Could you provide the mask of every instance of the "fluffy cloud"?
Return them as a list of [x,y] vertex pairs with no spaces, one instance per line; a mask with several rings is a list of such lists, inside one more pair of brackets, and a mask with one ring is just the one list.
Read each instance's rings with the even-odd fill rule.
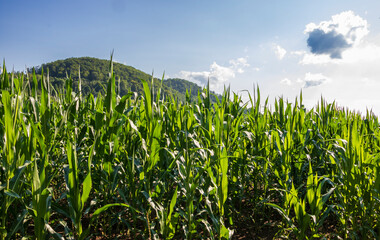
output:
[[[334,15],[329,21],[308,24],[305,28],[305,43],[308,38],[309,44],[309,49],[295,49],[289,50],[286,56],[283,60],[286,64],[286,70],[282,71],[278,70],[274,77],[268,80],[271,84],[260,86],[263,91],[269,92],[270,95],[281,95],[291,99],[298,95],[302,88],[305,106],[312,109],[321,96],[329,102],[335,101],[341,106],[349,107],[349,109],[364,112],[368,109],[372,108],[377,115],[380,115],[380,103],[378,90],[380,89],[380,34],[376,32],[369,34],[370,30],[366,20],[350,11]],[[275,65],[269,69],[273,72]]]
[[229,61],[229,66],[225,67],[218,64],[214,62],[210,65],[210,69],[207,71],[195,72],[185,71],[181,71],[177,76],[177,77],[193,81],[199,84],[204,85],[209,81],[210,83],[210,87],[217,91],[221,87],[228,81],[235,78],[236,74],[244,73],[245,69],[250,66],[247,62],[247,58],[236,58],[238,59],[233,59]]
[[363,38],[369,33],[367,21],[356,15],[351,11],[348,11],[332,16],[332,19],[328,21],[323,21],[318,24],[312,23],[308,24],[304,32],[309,35],[307,40],[307,44],[313,54],[320,55],[325,54],[334,59],[341,59],[343,51],[356,46],[361,42]]
[[351,45],[347,43],[347,42],[343,35],[341,34],[336,33],[334,30],[327,33],[319,29],[316,29],[309,33],[309,37],[307,41],[307,43],[310,48],[311,52],[315,54],[329,54],[331,58],[342,58],[341,55],[342,51],[350,47],[351,47]]
[[274,51],[276,55],[276,57],[280,60],[282,60],[285,56],[287,52],[285,49],[278,45],[274,45],[274,47],[273,45]]
[[286,85],[290,86],[291,84],[292,86],[292,81],[287,78],[285,78],[281,80],[280,83]]

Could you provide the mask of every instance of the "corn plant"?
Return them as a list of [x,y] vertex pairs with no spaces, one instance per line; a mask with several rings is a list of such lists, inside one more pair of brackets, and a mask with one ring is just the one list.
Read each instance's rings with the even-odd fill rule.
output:
[[314,108],[308,109],[303,105],[303,93],[292,102],[283,98],[276,99],[270,105],[267,97],[263,102],[258,85],[248,102],[243,102],[241,97],[226,88],[221,96],[213,95],[208,84],[193,100],[190,89],[186,91],[186,99],[183,103],[174,95],[163,95],[164,79],[141,80],[142,94],[130,92],[120,97],[120,77],[118,85],[110,56],[108,81],[100,94],[84,95],[80,72],[77,79],[68,73],[64,84],[54,87],[50,81],[49,70],[24,74],[7,73],[4,65],[0,78],[0,221],[0,239],[27,238],[45,239],[49,238],[90,239],[112,234],[121,238],[166,239],[231,239],[235,234],[241,237],[241,226],[252,226],[258,237],[272,223],[272,232],[277,231],[277,237],[304,239],[331,238],[378,239],[380,230],[380,154],[380,123],[374,113],[359,114],[340,107],[334,102],[329,104],[322,98]]
[[[82,183],[80,180],[79,175],[80,168],[75,147],[76,146],[71,143],[72,139],[75,145],[75,137],[69,136],[70,141],[67,141],[67,145],[66,147],[68,164],[65,168],[65,178],[68,190],[68,194],[67,196],[69,204],[69,215],[73,224],[75,228],[75,231],[79,239],[84,239],[89,233],[89,228],[83,232],[81,220],[85,203],[86,203],[90,193],[92,187],[91,168],[91,161],[94,153],[93,151],[95,144],[92,147],[89,154],[88,163],[88,171],[86,176]],[[82,194],[80,190],[82,186]]]
[[2,126],[0,131],[2,136],[1,161],[0,195],[1,201],[0,211],[1,215],[1,224],[0,229],[1,239],[5,239],[7,236],[12,238],[13,232],[9,235],[6,227],[7,221],[8,211],[13,202],[17,199],[21,199],[21,193],[23,184],[22,181],[22,176],[28,163],[22,155],[21,137],[23,133],[17,130],[21,130],[20,120],[21,116],[20,111],[22,104],[22,97],[19,90],[17,93],[12,94],[8,91],[10,88],[9,77],[5,74],[0,78],[2,87],[1,94],[2,101],[1,118],[1,122]]

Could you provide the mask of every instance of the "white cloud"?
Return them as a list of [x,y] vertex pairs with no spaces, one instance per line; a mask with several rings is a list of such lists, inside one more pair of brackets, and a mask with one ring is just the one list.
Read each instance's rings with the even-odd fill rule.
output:
[[[323,43],[330,43],[335,44],[340,41],[346,44],[341,45],[335,45],[331,48],[315,47],[315,52],[309,51],[312,49],[292,49],[287,52],[283,60],[286,64],[286,68],[278,68],[273,60],[266,64],[271,64],[269,76],[261,82],[260,89],[267,94],[271,96],[281,95],[289,99],[299,96],[299,90],[302,89],[304,102],[308,108],[312,108],[319,101],[321,96],[328,102],[334,101],[341,106],[347,107],[351,110],[358,110],[365,113],[366,108],[372,108],[376,114],[380,115],[380,103],[378,91],[380,87],[380,34],[369,34],[370,29],[366,19],[356,15],[351,10],[334,16],[330,20],[319,23],[308,25],[305,29],[306,36],[305,40],[310,37],[310,33],[317,29],[314,40],[318,40],[318,33],[322,37]],[[271,44],[272,56],[278,46]],[[260,75],[267,72],[261,71]],[[264,71],[269,68],[263,68]]]
[[366,43],[359,46],[348,51],[344,54],[344,58],[342,62],[343,63],[358,63],[367,62],[369,63],[380,60],[380,46],[373,43]]
[[[371,65],[375,62],[380,61],[380,45],[378,45],[376,39],[372,42],[366,39],[369,32],[368,24],[366,20],[355,14],[351,11],[348,11],[332,16],[332,20],[328,21],[324,21],[317,25],[313,23],[308,24],[306,27],[305,33],[310,33],[317,29],[327,33],[334,31],[336,33],[341,35],[349,46],[342,48],[336,47],[340,58],[332,58],[330,55],[336,53],[334,49],[326,49],[329,47],[321,48],[320,46],[316,46],[314,53],[311,48],[312,53],[308,53],[300,54],[302,57],[300,64],[305,65],[314,65],[335,64],[340,65],[355,64],[361,65],[365,62]],[[336,43],[332,39],[331,44]],[[319,54],[324,51],[327,54]],[[326,41],[322,43],[331,43]],[[318,54],[314,54],[316,50]]]
[[[380,89],[380,46],[370,40],[364,41],[356,47],[349,49],[342,54],[342,59],[332,59],[326,55],[320,55],[316,56],[311,54],[305,54],[299,63],[303,69],[313,72],[317,71],[323,75],[316,78],[305,77],[300,84],[311,91],[306,92],[314,97],[322,95],[331,101],[336,100],[338,104],[349,107],[352,110],[358,110],[365,112],[366,108],[373,108],[376,114],[380,115],[380,100],[378,100],[378,89]],[[311,87],[317,85],[318,89]],[[328,79],[323,77],[328,75]]]
[[305,74],[304,84],[303,88],[315,87],[323,84],[329,80],[329,78],[328,78],[321,73],[314,74],[309,72]]
[[285,78],[281,80],[280,83],[286,85],[290,86],[291,85],[292,85],[291,79],[290,81],[288,78]]
[[313,64],[315,65],[320,64],[335,63],[339,63],[340,60],[341,62],[341,59],[336,59],[332,58],[331,59],[329,55],[317,55],[310,53],[304,53],[302,60],[301,59],[300,64],[305,65]]
[[293,81],[288,78],[283,78],[280,82],[281,84],[289,86],[295,85],[303,88],[309,88],[318,86],[330,81],[330,78],[326,77],[324,74],[320,73],[315,73],[307,72],[304,77],[303,79],[299,78],[297,80]]
[[299,63],[303,65],[307,65],[312,64],[316,65],[327,64],[337,64],[341,65],[348,64],[352,64],[356,63],[361,64],[364,62],[373,65],[374,62],[380,61],[380,46],[372,43],[365,42],[356,47],[350,49],[342,53],[342,59],[332,59],[327,55],[317,55],[309,53],[304,53],[303,57]]
[[207,83],[207,81],[210,76],[210,72],[206,71],[198,72],[180,71],[180,72],[177,77],[182,78],[184,79],[193,81],[199,84],[203,84]]
[[336,15],[333,15],[331,20],[327,21],[323,21],[318,24],[312,23],[306,25],[305,33],[309,33],[315,30],[315,29],[319,29],[327,33],[334,31],[338,33],[343,35],[349,44],[353,44],[357,45],[369,32],[368,27],[368,22],[364,19],[357,15],[352,11],[346,11]]
[[243,58],[242,56],[241,58],[233,59],[228,62],[231,64],[230,68],[234,69],[239,73],[244,73],[244,68],[251,66],[247,63],[247,57]]
[[275,45],[273,46],[276,57],[280,60],[282,60],[285,56],[287,52],[286,50],[279,45]]
[[291,55],[302,56],[306,54],[306,51],[291,51],[290,53]]
[[193,81],[199,84],[204,85],[209,81],[211,88],[216,91],[221,90],[225,83],[234,78],[238,72],[238,74],[244,73],[245,69],[250,66],[247,61],[247,57],[243,57],[241,58],[233,59],[229,61],[229,66],[225,67],[218,64],[214,62],[210,65],[210,69],[207,71],[196,72],[184,71],[180,71],[177,77],[192,81]]
[[343,52],[360,44],[365,36],[369,33],[367,21],[357,15],[355,15],[353,11],[348,11],[332,16],[331,20],[323,21],[318,24],[312,23],[307,24],[304,33],[309,35],[307,42],[311,52],[316,55],[328,54],[331,59],[341,59]]

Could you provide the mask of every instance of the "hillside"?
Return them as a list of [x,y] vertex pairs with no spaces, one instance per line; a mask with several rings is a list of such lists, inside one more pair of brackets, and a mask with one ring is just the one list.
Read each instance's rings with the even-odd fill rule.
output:
[[[91,93],[95,95],[102,92],[108,80],[110,61],[106,60],[89,57],[81,57],[79,58],[70,58],[63,60],[59,60],[49,63],[43,64],[39,67],[36,68],[36,73],[41,74],[43,68],[46,74],[46,69],[49,69],[49,74],[52,85],[57,89],[63,89],[67,75],[70,76],[77,84],[79,77],[79,65],[80,67],[80,74],[82,81],[82,91],[85,95]],[[146,80],[150,83],[152,76],[133,67],[114,62],[113,64],[113,68],[119,88],[119,94],[124,95],[129,91],[140,93],[142,93],[143,87],[140,79]],[[194,99],[202,89],[201,87],[196,84],[183,79],[168,79],[163,81],[162,94],[165,96],[173,96],[184,102],[186,96],[186,89],[191,90],[192,99]],[[155,88],[159,87],[161,83],[161,79],[154,79]]]

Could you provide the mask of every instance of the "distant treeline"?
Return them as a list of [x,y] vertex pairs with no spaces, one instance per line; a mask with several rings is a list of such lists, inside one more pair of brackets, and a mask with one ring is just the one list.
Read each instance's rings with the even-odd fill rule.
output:
[[[90,93],[96,95],[100,93],[103,94],[107,82],[110,75],[110,61],[106,60],[89,57],[81,57],[79,58],[70,58],[63,60],[59,60],[49,63],[44,64],[34,68],[38,78],[39,78],[43,70],[46,76],[48,70],[50,82],[57,91],[60,89],[64,89],[65,83],[68,77],[72,79],[74,83],[74,88],[77,88],[80,75],[82,83],[82,93],[86,95]],[[140,94],[143,92],[143,87],[141,79],[151,82],[152,76],[134,68],[120,63],[113,62],[113,69],[115,76],[118,93],[122,96],[131,91]],[[198,96],[198,91],[202,91],[202,88],[196,84],[186,80],[177,78],[173,79],[167,79],[162,82],[161,94],[167,97],[172,96],[184,102],[186,98],[186,90],[190,93],[193,100]],[[161,86],[161,79],[154,78],[154,87],[157,88]],[[212,100],[216,101],[215,95],[212,95]],[[33,69],[28,69],[28,73],[32,73]]]

